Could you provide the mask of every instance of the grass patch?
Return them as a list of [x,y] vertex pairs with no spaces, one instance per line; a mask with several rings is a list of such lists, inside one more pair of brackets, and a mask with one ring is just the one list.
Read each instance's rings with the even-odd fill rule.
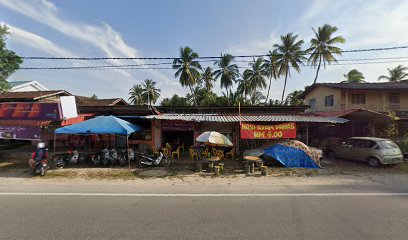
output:
[[126,170],[116,170],[112,171],[97,171],[87,172],[86,177],[86,178],[91,179],[98,179],[117,180],[133,180],[137,178],[135,177],[140,177],[140,175],[136,174],[133,172]]
[[51,170],[53,171],[48,171],[45,176],[42,177],[45,178],[66,178],[71,179],[79,176],[77,171],[69,170]]
[[16,161],[12,161],[8,162],[1,162],[0,165],[0,171],[8,171],[16,169],[28,169],[29,167],[28,162]]

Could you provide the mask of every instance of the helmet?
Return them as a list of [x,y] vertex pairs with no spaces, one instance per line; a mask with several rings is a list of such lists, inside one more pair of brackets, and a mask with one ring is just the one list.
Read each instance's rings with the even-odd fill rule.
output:
[[37,148],[44,148],[45,147],[45,143],[44,142],[40,142],[37,144]]

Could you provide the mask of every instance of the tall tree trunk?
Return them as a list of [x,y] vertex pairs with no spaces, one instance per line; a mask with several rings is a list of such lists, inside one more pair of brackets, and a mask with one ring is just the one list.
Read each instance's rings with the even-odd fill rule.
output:
[[198,106],[197,100],[195,94],[191,85],[189,85],[190,90],[193,98],[193,105]]
[[271,85],[272,76],[270,77],[269,78],[269,85],[266,100],[265,98],[265,103],[267,103],[269,98],[270,89]]
[[230,102],[228,90],[227,86],[225,87],[226,91],[227,101],[228,106],[230,106]]
[[321,64],[322,59],[322,55],[320,55],[319,60],[318,68],[317,69],[315,78],[313,83],[314,85],[317,81],[318,76]]
[[281,103],[281,105],[283,105],[284,95],[285,97],[285,92],[287,81],[288,73],[289,69],[286,70],[284,85],[282,96]]

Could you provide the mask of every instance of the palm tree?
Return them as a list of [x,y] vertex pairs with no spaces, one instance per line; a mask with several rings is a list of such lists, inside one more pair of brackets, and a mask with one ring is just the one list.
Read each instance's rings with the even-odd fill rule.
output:
[[397,67],[391,69],[387,68],[389,76],[382,75],[377,79],[380,80],[384,79],[390,82],[398,82],[403,80],[407,80],[408,74],[408,73],[404,72],[408,70],[408,68],[407,67],[403,67],[402,65],[398,65]]
[[363,76],[362,72],[361,72],[356,69],[353,69],[348,72],[348,73],[343,75],[346,80],[345,80],[340,83],[360,83],[364,82],[365,77]]
[[301,90],[296,90],[289,94],[288,95],[285,101],[285,105],[298,106],[304,105],[304,101],[301,97],[301,96],[303,93],[303,91]]
[[301,48],[304,41],[302,40],[296,41],[298,35],[293,35],[293,33],[287,33],[289,34],[281,36],[282,45],[274,44],[274,47],[277,48],[277,55],[278,75],[285,75],[285,81],[281,101],[282,103],[284,99],[287,80],[288,76],[290,76],[290,69],[292,68],[299,72],[301,71],[300,66],[306,58],[304,56],[304,52]]
[[[194,97],[193,88],[197,81],[200,75],[199,70],[203,69],[200,64],[197,60],[198,54],[192,50],[188,45],[185,48],[180,47],[179,58],[174,59],[172,67],[173,69],[177,70],[175,74],[175,78],[179,78],[180,83],[184,87],[186,86],[190,88],[191,93]],[[197,105],[197,101],[194,99],[195,105]]]
[[318,27],[317,31],[313,28],[314,33],[315,37],[310,40],[311,46],[307,51],[312,52],[308,60],[312,67],[317,67],[316,75],[313,84],[315,84],[317,80],[322,61],[325,69],[326,63],[329,64],[333,62],[337,62],[336,57],[335,59],[334,54],[341,55],[341,49],[332,45],[339,43],[345,43],[345,39],[341,36],[332,37],[332,34],[336,32],[338,29],[337,27],[329,25],[330,24],[326,24],[321,27]]
[[244,71],[242,75],[242,79],[240,79],[236,82],[238,82],[237,93],[241,94],[241,96],[245,99],[246,99],[248,95],[252,93],[253,89],[253,86],[250,80],[250,75],[248,71]]
[[252,62],[248,63],[251,68],[244,71],[247,74],[252,87],[251,88],[253,96],[251,98],[252,100],[252,104],[255,105],[255,99],[254,95],[255,95],[258,89],[261,90],[265,88],[266,84],[265,75],[267,75],[267,73],[265,69],[264,60],[264,59],[260,57]]
[[160,96],[160,94],[161,90],[156,88],[156,82],[151,79],[145,79],[143,83],[142,84],[142,97],[145,99],[147,99],[147,103],[150,105],[153,103],[151,102],[155,103]]
[[225,88],[226,89],[227,97],[228,99],[228,95],[229,89],[233,84],[236,80],[239,75],[239,73],[238,66],[235,64],[231,64],[234,59],[233,55],[227,54],[221,55],[221,56],[220,60],[216,61],[214,64],[218,66],[220,69],[214,72],[215,76],[215,80],[216,79],[220,78],[221,88]]
[[277,58],[277,51],[275,48],[273,51],[269,51],[267,55],[267,59],[265,59],[264,67],[265,69],[266,75],[269,79],[269,83],[267,95],[265,100],[265,104],[268,100],[270,91],[272,77],[273,79],[277,79],[279,77],[278,73]]
[[129,99],[131,103],[131,104],[136,105],[142,105],[144,101],[142,94],[143,94],[143,89],[141,85],[140,84],[136,84],[134,85],[133,85],[129,92],[130,96]]
[[213,87],[214,80],[215,82],[214,75],[215,75],[211,67],[208,66],[201,75],[201,82],[202,80],[204,84],[207,91],[210,92]]
[[258,91],[254,91],[254,94],[252,94],[251,99],[252,106],[259,105],[264,99],[265,101],[265,96],[260,92]]

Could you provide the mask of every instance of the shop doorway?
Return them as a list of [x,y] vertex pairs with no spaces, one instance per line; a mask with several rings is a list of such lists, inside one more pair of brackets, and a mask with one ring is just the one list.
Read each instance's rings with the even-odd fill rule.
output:
[[187,149],[194,144],[194,131],[163,131],[162,134],[162,146],[165,146],[167,142],[173,146],[181,146],[184,142],[184,148]]

